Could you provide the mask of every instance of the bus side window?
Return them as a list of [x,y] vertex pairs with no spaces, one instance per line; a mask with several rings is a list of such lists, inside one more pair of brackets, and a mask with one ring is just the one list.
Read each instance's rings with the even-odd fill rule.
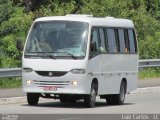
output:
[[[90,47],[91,51],[91,52],[96,52],[96,54],[99,50],[99,43],[100,45],[99,41],[100,43],[99,38],[98,29],[93,29],[91,33],[91,48]],[[94,49],[92,49],[93,45],[94,47]],[[95,51],[93,51],[93,50],[94,50]]]
[[135,40],[134,36],[135,38],[134,34],[133,29],[129,29],[128,31],[129,39],[130,47],[130,51],[131,53],[135,53],[136,51]]
[[130,40],[129,42],[128,30],[127,29],[123,30],[126,32],[124,32],[125,40],[125,51],[126,53],[130,53],[130,42],[129,44]]
[[101,48],[99,48],[101,53],[106,53],[106,46],[105,41],[105,37],[104,32],[105,34],[104,28],[99,28],[100,42],[101,40],[100,44],[101,42],[100,47]]
[[108,39],[109,53],[117,53],[117,49],[115,37],[114,29],[108,28],[107,31]]
[[114,29],[115,35],[116,47],[115,47],[117,52],[119,53],[120,51],[120,42],[118,29]]
[[125,49],[125,43],[124,30],[122,29],[118,29],[119,36],[120,44],[120,53],[125,53],[126,52]]

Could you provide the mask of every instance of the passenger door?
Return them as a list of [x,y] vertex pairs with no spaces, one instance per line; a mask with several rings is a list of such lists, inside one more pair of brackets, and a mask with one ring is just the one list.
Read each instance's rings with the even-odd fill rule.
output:
[[94,52],[92,49],[91,51],[91,47],[90,45],[90,50],[89,57],[90,55],[89,60],[89,70],[92,75],[93,78],[101,79],[100,78],[102,74],[101,68],[102,64],[101,59],[102,56],[100,54],[100,46],[101,42],[100,40],[98,28],[92,28],[91,32],[90,41],[91,42],[95,43],[96,50],[95,48]]

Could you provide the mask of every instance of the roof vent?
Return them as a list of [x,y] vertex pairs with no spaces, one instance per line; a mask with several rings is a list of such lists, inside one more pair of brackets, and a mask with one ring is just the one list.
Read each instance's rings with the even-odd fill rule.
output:
[[76,17],[93,17],[93,15],[80,14],[68,14],[65,16]]

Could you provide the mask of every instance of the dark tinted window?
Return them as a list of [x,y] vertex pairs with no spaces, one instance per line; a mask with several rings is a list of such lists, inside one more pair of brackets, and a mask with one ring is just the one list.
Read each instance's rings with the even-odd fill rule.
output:
[[99,48],[101,43],[99,39],[99,37],[98,28],[93,28],[92,30],[91,37],[91,41],[95,41],[96,45],[96,51],[99,51]]
[[105,32],[103,28],[99,28],[100,42],[101,40],[100,44],[101,42],[100,47],[100,51],[104,53],[105,51],[106,53],[106,49],[105,38],[105,34],[104,36]]
[[120,52],[120,43],[119,36],[118,29],[115,29],[114,32],[115,32],[115,36],[116,44],[117,52]]
[[107,31],[108,39],[109,53],[116,53],[117,51],[116,42],[115,38],[115,34],[114,29],[112,29],[108,28]]
[[124,31],[123,29],[118,29],[119,36],[120,46],[120,53],[125,53],[125,44]]
[[128,32],[129,39],[130,47],[130,53],[135,53],[136,51],[136,46],[135,37],[134,30],[133,29],[129,29]]
[[96,43],[97,51],[103,53],[123,53],[121,54],[128,53],[136,53],[137,51],[137,45],[136,40],[135,33],[134,29],[118,28],[114,28],[100,27],[96,27],[92,29],[92,33],[93,39]]
[[105,33],[105,37],[104,35],[105,38],[105,42],[106,50],[108,53],[109,51],[108,38],[107,28],[104,29]]
[[126,29],[124,30],[125,42],[125,49],[126,53],[129,53],[130,51],[130,45],[129,41],[130,43],[129,39],[128,30]]
[[97,54],[98,52],[99,54],[100,43],[101,45],[99,38],[99,33],[98,28],[92,28],[91,35],[91,39],[90,43],[91,41],[90,46],[90,56],[93,56]]

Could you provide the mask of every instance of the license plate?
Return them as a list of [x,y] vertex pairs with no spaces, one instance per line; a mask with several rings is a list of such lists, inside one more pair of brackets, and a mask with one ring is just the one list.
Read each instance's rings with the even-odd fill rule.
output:
[[44,91],[56,91],[57,89],[57,87],[53,86],[45,86],[44,89]]

